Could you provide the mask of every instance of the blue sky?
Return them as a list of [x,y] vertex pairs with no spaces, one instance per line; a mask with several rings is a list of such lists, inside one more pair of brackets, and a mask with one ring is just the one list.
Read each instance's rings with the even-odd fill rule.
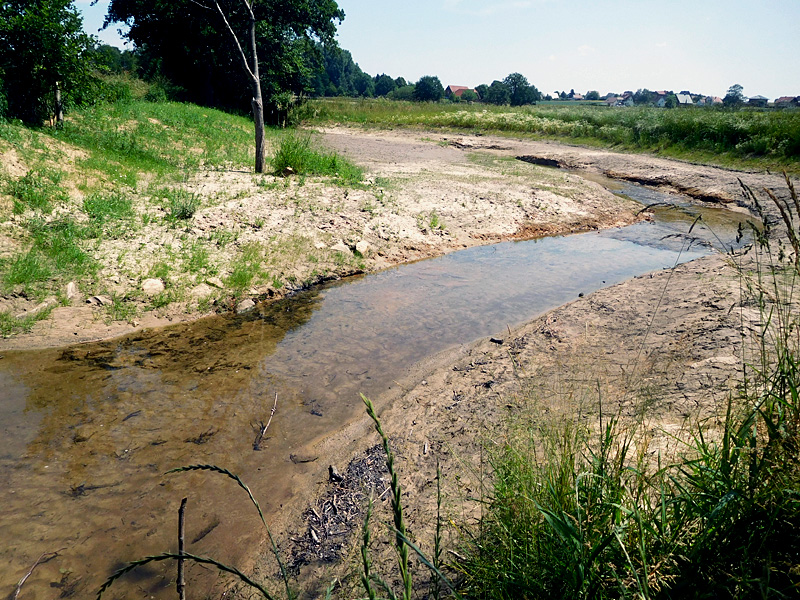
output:
[[[351,52],[355,61],[371,75],[385,72],[393,77],[403,76],[412,83],[424,75],[437,75],[444,84],[477,86],[519,71],[544,93],[573,89],[582,93],[596,88],[601,94],[641,88],[683,90],[722,96],[733,83],[742,84],[746,96],[762,95],[771,99],[785,95],[800,95],[800,0],[407,0],[403,2],[379,0],[337,0],[347,15],[338,32],[339,45]],[[78,7],[87,12],[86,30],[95,34],[105,11],[105,1],[90,9],[88,0],[78,0]],[[109,43],[120,44],[114,30],[108,30],[99,36]]]

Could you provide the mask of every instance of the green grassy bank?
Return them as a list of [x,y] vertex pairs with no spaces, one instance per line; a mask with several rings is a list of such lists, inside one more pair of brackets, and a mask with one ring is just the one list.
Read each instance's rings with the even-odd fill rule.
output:
[[[129,99],[112,103],[104,103],[70,112],[62,128],[31,128],[16,122],[0,122],[0,157],[0,296],[28,298],[31,302],[47,301],[48,308],[23,317],[0,306],[0,336],[27,330],[56,306],[69,304],[64,290],[69,281],[89,295],[106,296],[109,320],[129,320],[144,311],[188,300],[187,290],[217,276],[226,288],[216,296],[230,295],[234,300],[259,282],[281,287],[281,244],[243,244],[237,244],[236,222],[199,237],[191,231],[194,214],[229,201],[246,192],[219,186],[215,192],[202,192],[197,178],[210,181],[226,172],[252,172],[254,160],[253,124],[248,118],[190,104]],[[362,171],[335,154],[317,152],[306,138],[286,130],[267,129],[267,143],[272,172],[250,178],[254,190],[289,187],[280,175],[287,171],[301,178],[318,175],[338,185],[358,185]],[[163,293],[151,298],[133,290],[144,278],[159,278],[166,284]],[[186,308],[206,310],[216,298],[210,296]],[[295,252],[297,240],[284,240],[287,252]]]

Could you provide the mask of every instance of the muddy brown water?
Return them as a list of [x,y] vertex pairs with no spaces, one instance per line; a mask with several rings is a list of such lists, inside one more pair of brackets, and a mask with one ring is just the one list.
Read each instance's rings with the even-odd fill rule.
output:
[[[492,334],[502,338],[505,331],[569,300],[640,274],[690,260],[711,252],[709,245],[733,244],[744,216],[715,209],[693,209],[687,203],[627,185],[617,190],[648,203],[670,201],[678,207],[657,209],[655,221],[607,231],[479,247],[314,289],[237,317],[217,317],[102,342],[59,349],[6,353],[0,362],[0,595],[7,595],[43,553],[59,554],[37,566],[23,586],[19,599],[91,596],[107,575],[126,561],[175,548],[175,511],[183,495],[191,498],[187,534],[187,551],[217,557],[229,564],[245,564],[264,537],[252,507],[225,477],[194,473],[164,474],[168,469],[191,464],[217,464],[238,473],[252,488],[269,518],[278,514],[285,503],[309,495],[308,481],[324,479],[328,462],[315,452],[315,443],[362,413],[361,392],[378,400],[417,362],[440,351]],[[173,566],[146,566],[114,586],[107,597],[172,597]],[[217,579],[207,570],[193,566],[194,598],[213,593]],[[267,423],[277,393],[277,410],[259,450],[253,450],[259,423]],[[685,235],[699,211],[712,228],[696,223],[689,242]]]

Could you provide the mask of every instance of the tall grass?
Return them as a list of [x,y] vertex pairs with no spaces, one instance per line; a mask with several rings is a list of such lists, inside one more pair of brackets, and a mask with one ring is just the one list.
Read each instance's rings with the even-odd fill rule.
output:
[[513,108],[482,105],[413,103],[382,100],[325,99],[310,102],[299,110],[296,118],[311,123],[352,123],[382,126],[411,126],[446,128],[470,131],[490,131],[587,141],[626,148],[673,153],[698,152],[710,158],[721,153],[733,158],[767,158],[779,164],[792,166],[800,159],[800,111],[761,111],[706,108],[666,110],[653,107],[613,108],[602,106],[553,106],[543,105]]
[[352,185],[360,183],[363,177],[363,170],[334,152],[326,152],[315,149],[309,136],[292,133],[283,137],[280,141],[272,159],[272,169],[274,174],[279,175],[297,174],[302,175],[318,175],[331,176],[341,183]]
[[[479,598],[768,598],[796,597],[800,588],[800,323],[794,291],[799,273],[795,256],[784,249],[775,251],[768,231],[760,231],[755,267],[741,266],[747,301],[761,308],[762,326],[751,363],[744,368],[742,392],[730,395],[722,425],[698,422],[671,443],[679,449],[670,456],[652,458],[649,433],[635,423],[625,424],[617,419],[586,426],[573,418],[520,420],[490,461],[496,475],[479,530],[467,543],[468,561],[463,565],[465,592]],[[796,231],[800,204],[792,188],[790,201],[782,205],[786,228]]]

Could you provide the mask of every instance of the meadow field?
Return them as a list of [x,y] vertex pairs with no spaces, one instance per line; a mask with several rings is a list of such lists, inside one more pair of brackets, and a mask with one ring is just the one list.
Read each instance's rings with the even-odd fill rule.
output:
[[313,126],[334,123],[386,127],[444,128],[469,132],[532,136],[578,144],[610,147],[618,150],[652,152],[665,156],[744,169],[759,168],[797,172],[800,159],[800,110],[733,110],[710,108],[664,109],[652,107],[611,108],[597,105],[555,103],[520,107],[459,103],[449,104],[339,98],[310,100],[296,109],[293,116],[296,120]]

